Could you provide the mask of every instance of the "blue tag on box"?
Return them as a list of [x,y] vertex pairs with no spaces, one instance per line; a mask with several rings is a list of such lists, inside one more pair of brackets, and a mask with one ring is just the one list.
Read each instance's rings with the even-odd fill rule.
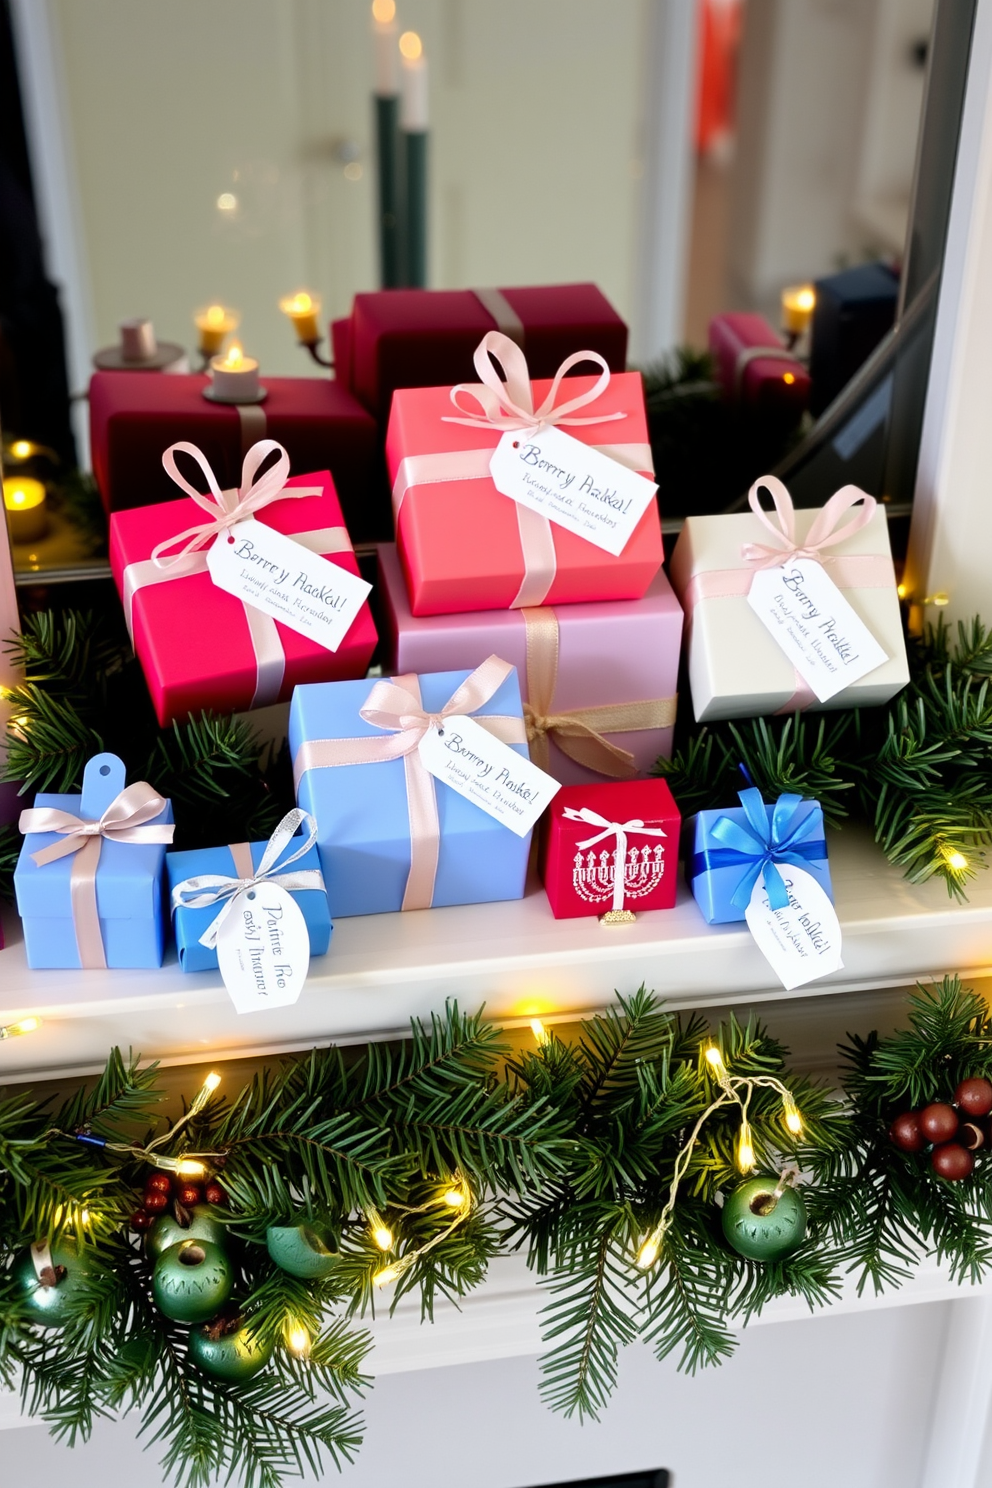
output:
[[791,864],[808,872],[832,900],[832,891],[821,807],[816,801],[789,794],[781,796],[774,805],[764,805],[757,790],[741,791],[741,807],[701,811],[688,824],[690,847],[685,864],[687,882],[708,924],[743,922],[753,886],[769,865],[785,869]]
[[[368,680],[298,685],[290,710],[289,743],[297,778],[297,803],[316,818],[320,856],[332,918],[395,911],[403,907],[413,856],[405,758],[307,768],[307,757],[319,758],[319,740],[388,740],[397,736],[361,718],[375,684]],[[444,784],[428,778],[437,806],[437,861],[429,903],[432,907],[515,899],[523,896],[531,835],[520,837]],[[520,739],[524,739],[522,706],[516,670],[512,668],[474,715],[480,722],[493,715],[520,721]],[[423,711],[438,714],[473,673],[456,671],[420,675],[419,680]],[[418,843],[418,851],[433,857],[434,842]],[[529,758],[526,742],[508,745],[525,758]]]
[[[217,949],[200,944],[200,938],[218,915],[222,901],[208,906],[196,907],[184,904],[173,907],[173,926],[180,965],[186,973],[218,969]],[[173,890],[185,880],[206,875],[237,878],[242,876],[230,846],[167,853],[166,857],[169,897],[171,903]],[[290,889],[290,894],[301,910],[308,930],[311,957],[326,955],[333,929],[325,891],[319,889]],[[313,846],[294,862],[288,871],[320,870],[317,846]],[[250,853],[252,868],[257,871],[268,844],[263,842],[239,845],[244,852]],[[277,865],[273,873],[278,880],[279,869]]]

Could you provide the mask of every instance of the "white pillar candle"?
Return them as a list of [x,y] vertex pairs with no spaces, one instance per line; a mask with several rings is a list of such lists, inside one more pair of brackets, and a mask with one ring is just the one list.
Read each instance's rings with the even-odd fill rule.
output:
[[426,132],[429,124],[429,99],[427,62],[419,36],[414,32],[406,32],[400,39],[401,65],[401,91],[400,124],[402,130],[411,133]]
[[259,394],[259,364],[256,359],[244,357],[241,346],[234,342],[224,356],[214,357],[210,363],[212,383],[212,396],[215,401],[235,403],[257,401]]
[[396,9],[395,0],[373,0],[372,11],[375,70],[375,94],[380,97],[395,97],[399,90],[397,59],[397,29],[395,19]]

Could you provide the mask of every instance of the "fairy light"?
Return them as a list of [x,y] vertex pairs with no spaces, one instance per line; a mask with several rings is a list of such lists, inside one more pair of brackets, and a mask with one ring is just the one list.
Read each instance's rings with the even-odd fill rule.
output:
[[802,1134],[803,1128],[801,1116],[793,1100],[789,1098],[783,1101],[785,1125],[791,1134],[798,1136]]
[[642,1245],[637,1256],[637,1264],[640,1269],[644,1270],[651,1269],[658,1257],[660,1246],[660,1239],[653,1233]]
[[0,1040],[8,1039],[29,1034],[37,1030],[42,1025],[42,1018],[31,1016],[14,1023],[0,1027]]
[[544,1024],[541,1019],[537,1018],[530,1019],[530,1027],[533,1035],[538,1046],[544,1045],[548,1039],[548,1034]]
[[705,1051],[705,1058],[718,1078],[722,1078],[726,1076],[726,1069],[721,1052],[717,1046],[710,1044]]
[[368,1217],[370,1228],[370,1234],[373,1242],[379,1250],[386,1252],[392,1250],[394,1245],[394,1238],[392,1230],[388,1227],[377,1213],[373,1211]]
[[312,1344],[310,1333],[298,1319],[292,1319],[287,1322],[284,1332],[286,1348],[293,1356],[299,1359],[305,1359],[309,1357]]
[[194,1098],[186,1115],[191,1116],[198,1114],[207,1103],[220,1084],[222,1079],[220,1074],[216,1072],[210,1072],[205,1078],[201,1087]]
[[373,1275],[372,1280],[373,1287],[381,1288],[391,1283],[397,1279],[401,1273],[400,1266],[393,1264],[385,1267]]
[[756,1163],[751,1128],[748,1120],[743,1118],[738,1139],[736,1153],[737,1166],[742,1173],[746,1174],[754,1170]]
[[947,853],[946,860],[948,867],[954,871],[959,872],[966,870],[968,866],[968,859],[961,853],[955,850]]
[[469,1197],[463,1188],[457,1187],[452,1187],[445,1191],[442,1196],[442,1202],[447,1206],[453,1209],[459,1209],[465,1206],[469,1202]]

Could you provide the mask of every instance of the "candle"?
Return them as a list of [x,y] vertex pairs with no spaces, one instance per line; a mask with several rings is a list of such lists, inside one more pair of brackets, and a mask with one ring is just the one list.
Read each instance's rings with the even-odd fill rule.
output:
[[279,309],[289,317],[294,326],[299,343],[306,346],[316,345],[321,339],[318,324],[318,319],[321,307],[320,299],[305,291],[299,291],[295,295],[282,298],[279,302]]
[[415,32],[404,32],[400,39],[402,66],[400,117],[404,188],[404,230],[403,239],[404,283],[410,287],[425,287],[427,282],[427,172],[428,72],[421,39]]
[[401,95],[401,128],[407,132],[425,132],[428,127],[428,69],[421,39],[417,33],[410,31],[400,37],[399,46],[402,62]]
[[14,543],[31,543],[43,537],[47,531],[46,490],[40,481],[26,477],[18,476],[3,479],[3,497],[10,538]]
[[814,288],[810,285],[786,287],[781,295],[781,327],[786,333],[798,337],[807,330],[815,307],[816,299]]
[[194,323],[199,334],[199,352],[204,357],[213,356],[219,352],[227,334],[236,330],[240,322],[239,313],[217,303],[197,312],[194,317]]
[[395,9],[395,0],[373,0],[372,9],[374,53],[375,63],[375,92],[377,97],[395,97],[398,92]]
[[259,364],[256,359],[245,357],[241,346],[235,341],[224,356],[214,357],[210,363],[212,384],[209,390],[214,401],[232,403],[243,403],[259,401],[260,389],[258,380]]
[[373,0],[372,12],[375,76],[374,92],[379,223],[380,281],[383,288],[399,287],[402,283],[400,218],[398,141],[399,83],[394,0]]
[[152,322],[144,317],[122,321],[119,326],[121,337],[121,353],[123,361],[139,363],[148,361],[155,357],[158,349]]

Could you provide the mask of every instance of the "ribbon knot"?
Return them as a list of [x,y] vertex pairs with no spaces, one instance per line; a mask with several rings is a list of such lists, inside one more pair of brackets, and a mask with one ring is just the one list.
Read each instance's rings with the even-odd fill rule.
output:
[[[535,410],[532,385],[526,358],[518,345],[500,331],[489,331],[475,350],[473,361],[481,384],[459,384],[452,388],[450,396],[461,417],[445,416],[442,421],[473,427],[489,425],[503,432],[523,430],[533,433],[548,426],[578,426],[617,420],[627,417],[623,411],[576,418],[577,410],[595,401],[609,385],[611,375],[607,362],[599,353],[588,349],[573,353],[561,363],[541,407]],[[600,375],[592,388],[560,404],[556,402],[562,380],[573,367],[587,361],[600,366]],[[463,393],[473,398],[482,412],[466,409],[458,399]],[[502,380],[493,364],[495,358],[504,373]]]
[[623,823],[613,822],[590,808],[574,808],[566,806],[563,811],[564,818],[602,828],[599,832],[576,844],[579,851],[591,848],[608,837],[613,837],[616,843],[613,867],[613,891],[611,908],[614,913],[624,908],[627,849],[627,835],[632,832],[649,836],[664,837],[668,834],[659,826],[646,825],[642,819],[631,819]]
[[[775,539],[773,544],[745,543],[740,551],[744,560],[759,570],[780,566],[797,559],[809,559],[826,565],[835,558],[824,550],[842,542],[872,521],[877,504],[875,499],[852,484],[840,488],[819,511],[805,538],[801,542],[796,539],[796,515],[791,496],[783,482],[775,476],[763,476],[749,489],[748,500],[751,509]],[[759,492],[763,486],[772,496],[777,522],[762,508]],[[844,526],[837,526],[843,514],[860,503],[861,507]]]
[[[742,874],[730,902],[738,909],[747,909],[756,880],[761,876],[772,910],[780,910],[789,906],[788,892],[779,868],[784,862],[804,868],[813,857],[821,855],[825,849],[821,842],[810,843],[806,841],[818,826],[817,815],[812,809],[800,817],[799,810],[805,799],[796,793],[781,793],[773,808],[770,821],[760,790],[753,787],[738,792],[748,825],[738,824],[727,816],[719,817],[711,829],[710,836],[722,845],[728,856],[722,866],[741,866]],[[706,866],[721,866],[710,861]]]

